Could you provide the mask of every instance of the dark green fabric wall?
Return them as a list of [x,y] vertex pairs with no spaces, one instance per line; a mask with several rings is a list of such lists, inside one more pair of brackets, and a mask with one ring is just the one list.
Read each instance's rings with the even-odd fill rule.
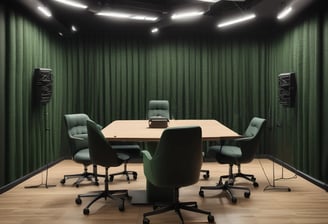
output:
[[322,75],[321,83],[322,97],[322,119],[320,120],[322,129],[321,138],[322,145],[321,149],[320,158],[320,163],[322,164],[320,168],[321,175],[323,176],[324,181],[328,182],[328,162],[327,164],[328,158],[328,124],[328,88],[328,62],[327,64],[328,58],[328,13],[326,13],[322,24],[323,28],[322,37],[321,37],[323,41],[322,52],[321,51],[322,57],[322,70],[320,71]]
[[[267,104],[269,111],[267,118],[269,119],[271,144],[268,147],[272,146],[270,153],[306,173],[319,178],[320,174],[318,163],[321,157],[320,130],[321,117],[319,112],[321,103],[319,89],[320,81],[319,64],[320,23],[318,17],[312,17],[301,24],[289,30],[280,37],[270,42],[267,54],[270,62],[266,67],[268,70],[267,75],[271,76],[268,94],[271,95]],[[296,72],[297,88],[296,103],[294,108],[287,108],[277,104],[277,95],[278,89],[277,74],[284,72]]]
[[[9,182],[43,165],[47,161],[56,160],[67,153],[62,115],[66,113],[83,112],[89,114],[91,118],[104,125],[115,119],[146,119],[148,99],[169,99],[173,116],[178,119],[199,118],[214,118],[242,134],[252,116],[261,116],[268,120],[262,145],[259,154],[271,154],[314,177],[327,182],[328,178],[325,171],[328,162],[321,157],[328,154],[323,146],[324,139],[321,122],[328,107],[324,100],[328,95],[322,87],[322,80],[327,82],[326,72],[321,72],[323,67],[321,50],[323,41],[322,35],[328,38],[327,29],[323,32],[322,20],[327,24],[328,18],[321,20],[319,14],[307,19],[280,35],[254,38],[254,36],[231,37],[227,38],[216,35],[207,37],[199,36],[190,37],[146,38],[100,34],[93,36],[78,36],[66,39],[54,36],[18,14],[11,13],[8,22],[9,37],[7,41],[10,50],[7,55],[9,71],[6,80],[8,87],[6,109],[7,132],[5,181]],[[37,67],[48,67],[53,69],[54,79],[54,92],[51,102],[45,106],[32,106],[32,83],[33,69]],[[297,80],[297,93],[296,106],[292,108],[284,108],[278,102],[278,74],[284,72],[295,72]]]
[[[8,22],[8,35],[7,44],[10,50],[6,56],[7,60],[8,72],[6,76],[7,91],[6,114],[7,127],[6,134],[7,143],[6,150],[6,180],[11,181],[28,173],[45,164],[59,158],[61,150],[61,130],[63,110],[63,97],[61,89],[64,84],[63,77],[66,73],[63,72],[63,61],[64,49],[59,41],[54,37],[25,18],[14,13],[10,13],[10,19]],[[54,92],[50,103],[45,105],[34,105],[32,98],[32,81],[34,68],[40,68],[52,68],[54,76]]]
[[1,2],[0,4],[0,186],[4,185],[5,183],[5,146],[5,107],[5,75],[6,67],[5,52],[6,47],[5,40],[5,36],[6,32],[5,27],[5,9]]

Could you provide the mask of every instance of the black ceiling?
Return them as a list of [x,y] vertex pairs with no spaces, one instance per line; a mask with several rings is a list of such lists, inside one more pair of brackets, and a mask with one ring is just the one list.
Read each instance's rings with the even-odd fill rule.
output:
[[[151,28],[157,26],[161,32],[172,31],[181,31],[185,32],[189,30],[200,32],[219,32],[216,27],[217,23],[230,17],[236,16],[251,12],[256,14],[256,21],[249,22],[242,27],[253,27],[261,25],[267,27],[278,23],[276,17],[278,13],[287,6],[292,5],[293,9],[292,17],[300,17],[306,8],[311,6],[315,0],[222,0],[216,3],[207,3],[195,0],[75,0],[88,5],[88,9],[80,9],[72,8],[52,0],[16,0],[11,3],[20,8],[29,15],[30,15],[53,30],[66,34],[71,33],[70,29],[71,25],[75,25],[79,32],[118,31],[127,32],[131,31],[145,33],[149,33]],[[108,9],[154,15],[160,18],[155,22],[143,22],[131,20],[120,21],[94,15],[102,9]],[[172,13],[191,8],[200,8],[206,12],[200,19],[189,21],[177,22],[170,19]],[[40,4],[46,6],[52,11],[52,18],[45,19],[36,8]],[[238,29],[239,25],[228,29]]]

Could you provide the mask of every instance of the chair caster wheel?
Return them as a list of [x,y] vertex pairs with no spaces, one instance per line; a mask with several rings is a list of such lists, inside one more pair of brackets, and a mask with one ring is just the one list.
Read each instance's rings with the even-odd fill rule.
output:
[[121,212],[125,211],[125,207],[124,204],[120,204],[122,205],[119,205],[119,211]]
[[148,218],[144,217],[143,222],[143,224],[149,224],[150,222]]
[[237,202],[237,198],[236,197],[232,197],[231,200],[233,204],[236,204]]
[[208,180],[210,176],[209,173],[209,171],[207,171],[206,174],[203,175],[203,178],[206,180]]
[[256,182],[254,182],[253,185],[255,187],[259,187],[259,184]]
[[63,179],[59,182],[62,184],[65,184],[66,180],[65,182],[65,179]]
[[244,196],[245,198],[249,198],[251,193],[249,192],[244,192]]
[[79,184],[75,184],[75,187],[78,188],[79,188]]
[[139,175],[135,172],[133,172],[133,179],[136,180],[137,179],[137,175]]
[[84,208],[83,211],[84,216],[85,215],[89,215],[89,211],[90,212],[88,208]]
[[110,175],[109,180],[109,182],[113,182],[114,176]]
[[94,184],[97,186],[99,186],[99,182],[97,180]]
[[210,215],[208,215],[208,222],[210,223],[214,223],[214,216]]
[[199,196],[202,197],[204,197],[204,191],[202,190],[199,191]]
[[82,202],[81,198],[79,197],[78,196],[75,200],[75,203],[78,205],[80,205]]

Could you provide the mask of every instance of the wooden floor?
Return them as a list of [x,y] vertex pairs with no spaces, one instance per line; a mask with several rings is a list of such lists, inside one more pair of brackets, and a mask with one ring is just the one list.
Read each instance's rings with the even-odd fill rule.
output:
[[[328,223],[328,193],[300,177],[282,180],[275,183],[278,187],[283,185],[291,187],[291,192],[277,190],[263,191],[268,184],[266,177],[260,165],[260,161],[267,175],[272,179],[272,162],[263,158],[243,166],[243,172],[255,174],[260,186],[256,188],[241,179],[237,183],[241,185],[248,185],[251,189],[251,195],[249,199],[244,198],[242,192],[235,192],[238,198],[237,204],[232,204],[221,192],[205,191],[205,198],[198,197],[199,186],[213,185],[217,182],[218,176],[227,173],[228,167],[224,165],[220,165],[215,162],[208,162],[203,164],[203,168],[211,171],[209,180],[200,179],[198,184],[180,189],[180,201],[191,200],[197,200],[199,208],[211,211],[215,218],[215,223],[235,224],[292,223],[303,224]],[[84,198],[82,205],[75,205],[75,199],[77,194],[104,188],[102,182],[99,187],[92,185],[84,185],[77,188],[71,185],[74,180],[68,180],[64,186],[59,183],[64,174],[74,173],[82,171],[82,166],[69,160],[65,160],[49,169],[49,184],[57,184],[52,188],[45,188],[25,189],[24,187],[42,183],[45,173],[39,174],[10,190],[0,195],[0,217],[1,223],[15,224],[19,223],[30,224],[59,223],[63,224],[118,223],[142,223],[143,213],[152,210],[152,206],[135,206],[127,202],[123,213],[119,211],[116,203],[110,200],[100,200],[93,205],[88,216],[83,215],[83,208],[91,199]],[[128,169],[138,171],[138,179],[128,184],[124,177],[117,176],[111,185],[111,189],[145,189],[145,180],[142,163],[130,163]],[[179,223],[179,217],[173,212],[149,217],[151,223]],[[207,216],[183,211],[185,223],[207,223]],[[294,174],[284,169],[283,174],[284,178],[294,177]],[[281,166],[275,166],[276,174],[282,175]],[[112,173],[123,168],[119,167],[111,169]],[[100,173],[103,168],[99,168]]]

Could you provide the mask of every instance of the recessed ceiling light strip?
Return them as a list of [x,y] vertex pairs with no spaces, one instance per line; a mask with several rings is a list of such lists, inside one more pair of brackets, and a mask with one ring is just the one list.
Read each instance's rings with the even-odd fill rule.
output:
[[188,12],[174,13],[171,17],[171,19],[174,20],[185,19],[187,18],[198,17],[204,14],[204,11],[186,11]]
[[284,19],[287,15],[288,16],[292,10],[292,7],[289,7],[285,9],[278,14],[277,19],[282,20],[280,19]]
[[252,14],[242,17],[237,18],[223,23],[218,24],[219,29],[220,28],[235,24],[250,20],[255,18],[256,16],[255,14]]
[[151,21],[153,22],[158,20],[158,17],[152,16],[140,15],[136,14],[132,14],[120,12],[116,12],[104,11],[105,12],[100,12],[96,13],[96,15],[103,16],[111,17],[115,18],[128,19],[136,20],[147,21]]
[[66,0],[54,0],[54,1],[67,5],[74,7],[79,8],[85,9],[89,7],[88,6],[80,3],[78,2]]
[[211,3],[215,3],[221,1],[219,0],[197,0],[199,1]]
[[51,17],[52,15],[50,11],[50,10],[45,7],[41,6],[38,6],[38,10],[42,12],[44,16],[45,15],[47,17]]

